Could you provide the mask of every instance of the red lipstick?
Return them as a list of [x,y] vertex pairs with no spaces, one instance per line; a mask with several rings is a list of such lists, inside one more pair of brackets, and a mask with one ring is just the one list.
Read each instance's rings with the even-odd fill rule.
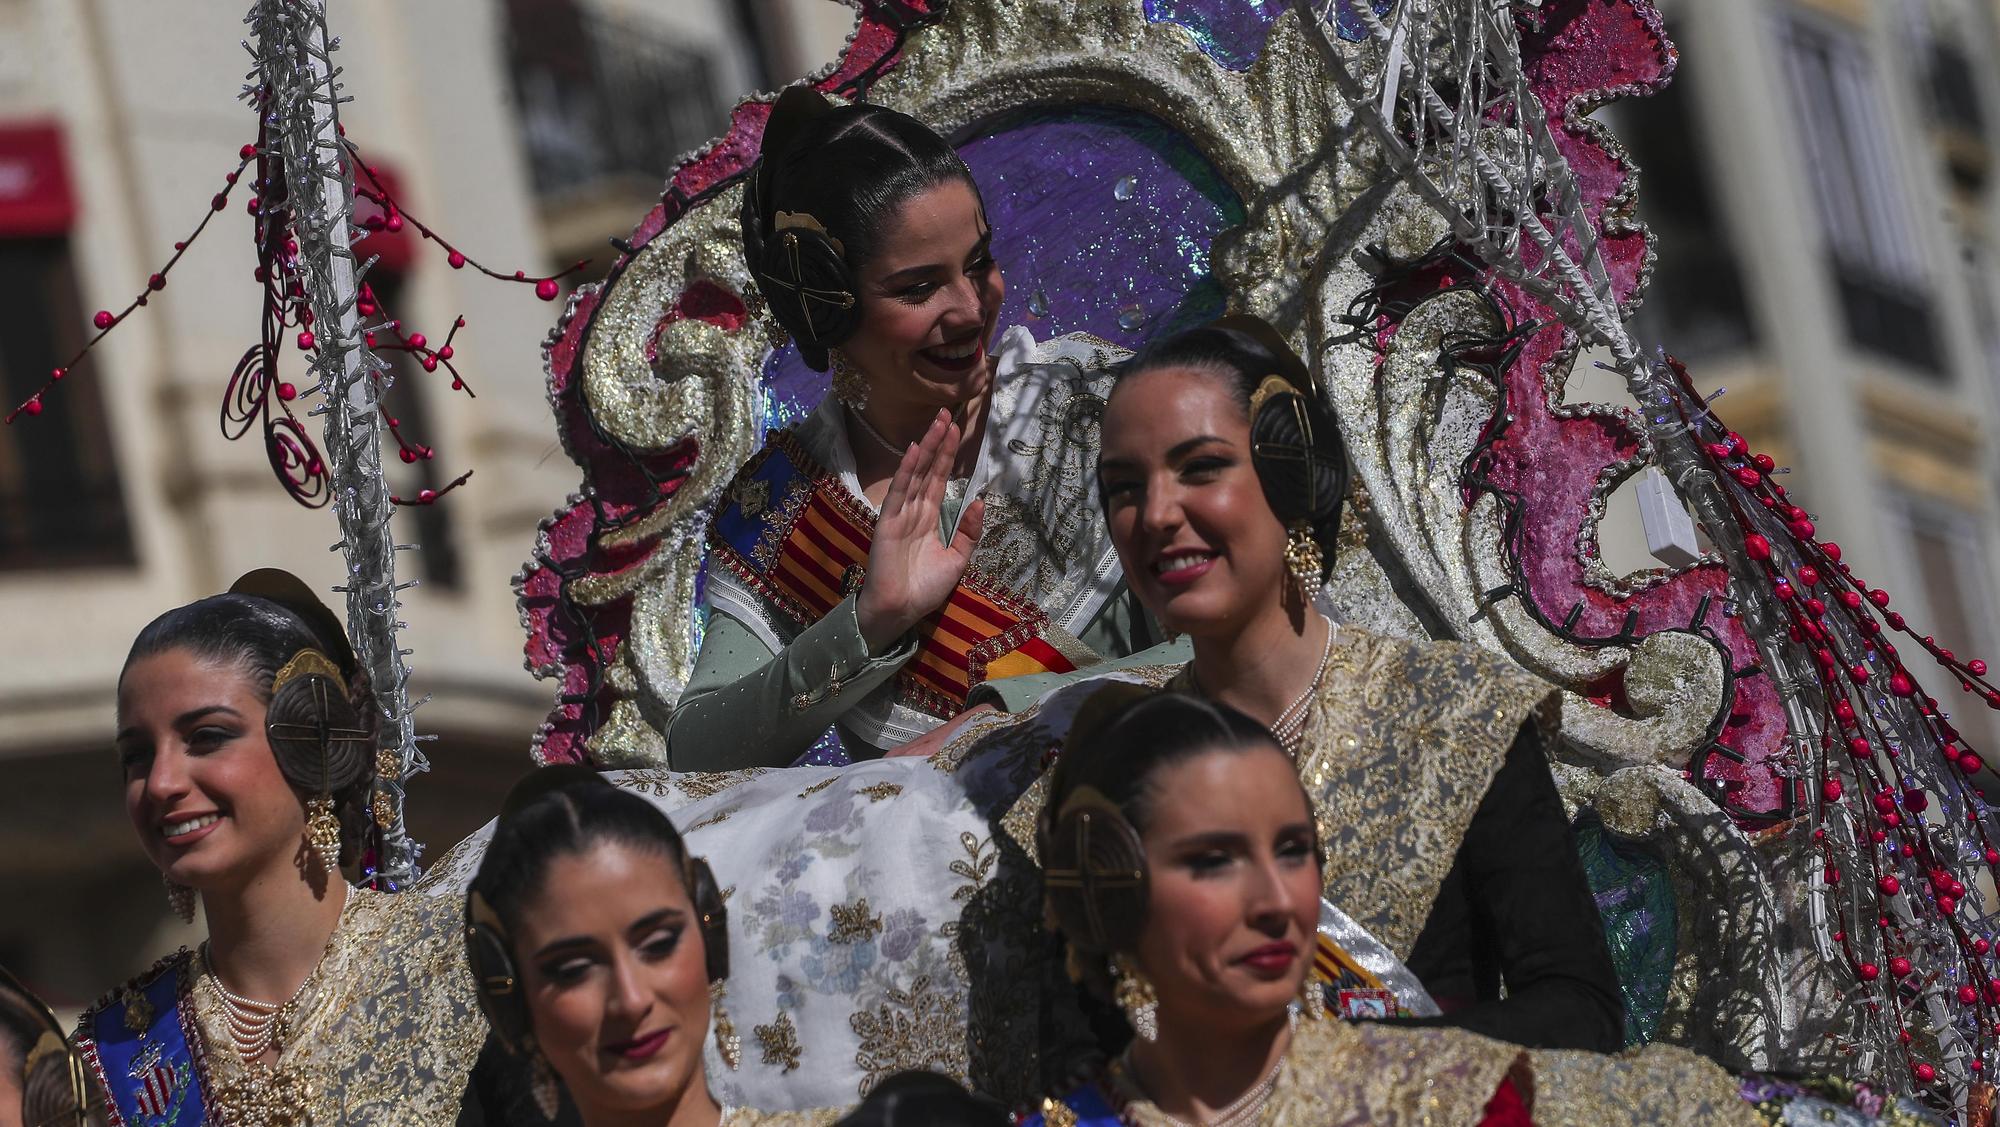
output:
[[1290,970],[1299,955],[1298,947],[1289,941],[1280,941],[1262,945],[1240,957],[1238,961],[1256,970],[1270,974],[1279,974]]
[[603,1051],[635,1062],[647,1060],[657,1054],[666,1044],[670,1038],[672,1030],[668,1028],[627,1041],[607,1045]]

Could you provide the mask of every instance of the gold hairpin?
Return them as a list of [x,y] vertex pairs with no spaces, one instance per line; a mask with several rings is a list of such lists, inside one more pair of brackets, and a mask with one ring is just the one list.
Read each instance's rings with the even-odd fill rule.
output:
[[815,231],[825,238],[835,251],[844,257],[844,247],[840,240],[833,236],[817,218],[808,213],[780,211],[775,212],[774,230],[802,229]]
[[1274,396],[1288,394],[1301,394],[1298,388],[1283,376],[1278,374],[1269,374],[1264,377],[1253,393],[1250,400],[1249,417],[1254,420],[1265,403]]
[[272,682],[271,691],[274,696],[290,681],[296,677],[315,674],[325,676],[334,681],[336,685],[344,685],[345,677],[336,664],[325,654],[317,649],[308,647],[297,652],[278,672]]

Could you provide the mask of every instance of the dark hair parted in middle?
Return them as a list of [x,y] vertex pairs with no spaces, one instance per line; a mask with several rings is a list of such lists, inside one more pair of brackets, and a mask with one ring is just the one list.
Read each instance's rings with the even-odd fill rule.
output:
[[640,797],[615,786],[587,766],[563,765],[540,768],[524,777],[507,796],[479,868],[468,890],[480,894],[510,934],[519,934],[522,906],[539,895],[549,866],[558,857],[583,854],[600,845],[613,842],[659,855],[680,875],[689,868],[685,841],[667,815]]
[[542,894],[551,864],[560,857],[581,855],[612,842],[656,855],[676,872],[696,916],[695,930],[702,938],[707,978],[712,984],[729,976],[726,913],[713,873],[703,860],[689,855],[683,838],[664,813],[582,765],[559,765],[540,768],[517,782],[507,796],[479,868],[467,890],[465,941],[468,967],[474,977],[479,1004],[502,1044],[512,1053],[532,1052],[532,1017],[519,982],[519,963],[511,938],[520,934],[524,907]]
[[[1268,504],[1283,525],[1304,521],[1322,553],[1322,583],[1331,569],[1348,482],[1347,454],[1337,421],[1320,397],[1307,367],[1273,327],[1253,316],[1233,316],[1149,342],[1120,368],[1121,382],[1141,373],[1170,368],[1210,372],[1227,380],[1233,398],[1251,422],[1252,462]],[[1289,394],[1259,394],[1268,377],[1280,377]]]
[[1085,984],[1103,997],[1112,997],[1107,956],[1135,950],[1146,921],[1150,888],[1142,842],[1158,795],[1154,780],[1162,770],[1210,752],[1239,753],[1262,748],[1285,754],[1283,747],[1264,725],[1230,706],[1175,692],[1162,692],[1141,685],[1115,683],[1099,690],[1080,708],[1053,771],[1037,834],[1048,912],[1079,957],[1072,962]]
[[746,259],[773,316],[795,340],[806,363],[818,372],[828,369],[828,351],[852,335],[861,322],[857,277],[877,251],[883,226],[902,203],[940,184],[959,179],[978,192],[968,168],[947,140],[911,116],[883,107],[863,104],[835,107],[809,86],[790,86],[780,95],[765,128],[761,154],[746,183],[740,221]]

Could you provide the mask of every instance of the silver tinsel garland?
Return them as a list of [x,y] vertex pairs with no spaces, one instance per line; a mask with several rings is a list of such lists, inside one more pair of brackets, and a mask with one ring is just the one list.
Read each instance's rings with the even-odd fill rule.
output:
[[324,0],[258,0],[246,16],[256,67],[245,95],[258,105],[268,136],[280,146],[298,265],[314,320],[316,384],[300,390],[325,396],[311,413],[326,415],[324,442],[328,472],[348,575],[345,585],[348,633],[361,665],[367,670],[382,715],[377,767],[371,806],[382,840],[375,874],[385,888],[403,888],[417,877],[417,847],[405,831],[404,782],[429,766],[418,749],[407,686],[409,671],[398,643],[399,585],[396,580],[396,552],[413,546],[395,544],[391,524],[394,508],[382,470],[379,396],[390,380],[388,365],[367,348],[356,307],[358,288],[367,264],[357,266],[351,246],[355,238],[352,171],[338,131],[339,73],[330,59],[339,42],[329,36]]

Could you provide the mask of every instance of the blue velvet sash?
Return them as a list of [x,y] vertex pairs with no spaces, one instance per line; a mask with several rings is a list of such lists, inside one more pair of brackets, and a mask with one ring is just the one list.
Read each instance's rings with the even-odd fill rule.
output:
[[190,956],[184,951],[164,961],[82,1017],[78,1046],[107,1094],[110,1127],[200,1127],[207,1121],[203,1083],[206,1074],[199,1037],[191,1044],[182,1011]]
[[1069,1113],[1066,1117],[1059,1112],[1052,1116],[1039,1111],[1020,1120],[1020,1127],[1121,1127],[1122,1120],[1110,1101],[1094,1081],[1075,1090],[1062,1097],[1060,1104]]

